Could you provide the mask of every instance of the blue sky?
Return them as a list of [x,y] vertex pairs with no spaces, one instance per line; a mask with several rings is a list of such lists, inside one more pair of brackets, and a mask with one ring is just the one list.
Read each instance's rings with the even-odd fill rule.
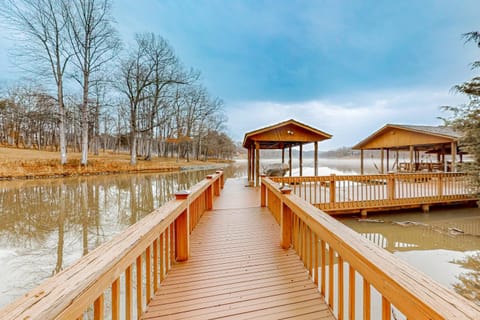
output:
[[[224,99],[228,122],[228,131],[235,140],[242,141],[244,133],[275,122],[293,118],[332,134],[332,140],[319,144],[322,150],[353,145],[387,123],[440,124],[439,116],[445,116],[438,106],[464,103],[465,97],[451,93],[451,86],[475,76],[468,64],[478,57],[480,50],[473,44],[465,44],[461,36],[464,32],[480,30],[480,1],[415,0],[387,1],[349,0],[288,1],[218,0],[189,1],[175,0],[114,0],[114,12],[120,33],[128,44],[136,32],[156,32],[167,39],[185,65],[202,71],[204,81],[211,94]],[[0,68],[9,69],[4,59],[8,42],[0,39]]]

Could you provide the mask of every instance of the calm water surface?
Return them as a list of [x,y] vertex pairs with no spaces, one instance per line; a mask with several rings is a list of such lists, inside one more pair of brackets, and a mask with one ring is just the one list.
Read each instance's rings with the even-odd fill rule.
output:
[[[45,279],[57,273],[84,255],[140,219],[171,198],[176,191],[186,189],[203,179],[206,175],[216,170],[191,171],[169,174],[131,174],[52,179],[8,181],[0,181],[0,307],[38,285]],[[232,166],[225,168],[226,176],[245,175],[241,169]]]
[[[171,197],[175,191],[189,188],[212,171],[205,170],[166,174],[114,175],[30,181],[10,181],[0,182],[0,307],[36,286],[43,280],[58,272],[152,211]],[[448,287],[479,303],[480,289],[480,208],[432,210],[428,215],[418,211],[371,215],[368,221],[359,221],[357,216],[341,217],[340,221]],[[352,174],[358,172],[358,160],[319,160],[319,174]],[[225,168],[226,177],[246,177],[246,160]],[[304,174],[313,174],[312,162],[305,160]],[[294,161],[294,176],[297,171]]]

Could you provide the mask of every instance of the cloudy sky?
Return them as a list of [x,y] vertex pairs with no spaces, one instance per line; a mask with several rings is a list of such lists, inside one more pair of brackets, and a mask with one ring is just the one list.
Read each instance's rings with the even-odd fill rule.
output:
[[[452,92],[451,87],[474,76],[468,64],[479,57],[480,49],[471,43],[465,45],[462,33],[480,30],[479,14],[480,0],[422,0],[382,1],[366,0],[270,1],[248,0],[136,0],[113,0],[119,32],[127,44],[136,32],[156,32],[169,41],[184,64],[201,70],[204,82],[212,95],[223,98],[228,119],[228,132],[236,140],[241,141],[245,132],[288,119],[293,118],[332,134],[332,140],[320,143],[320,149],[324,150],[353,145],[387,123],[441,125],[439,117],[447,116],[438,108],[443,105],[455,105],[465,102],[465,98]],[[0,79],[12,70],[6,58],[9,42],[1,38],[0,46]]]

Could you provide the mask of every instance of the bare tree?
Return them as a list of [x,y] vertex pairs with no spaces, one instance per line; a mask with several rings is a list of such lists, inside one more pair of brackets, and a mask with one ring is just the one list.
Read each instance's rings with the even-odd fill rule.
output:
[[91,76],[96,73],[113,58],[117,54],[120,47],[120,42],[116,31],[113,27],[113,21],[111,15],[111,5],[109,0],[78,0],[72,2],[71,8],[68,12],[68,32],[71,45],[75,59],[74,62],[76,69],[80,74],[76,78],[82,88],[81,121],[81,148],[82,152],[81,159],[81,164],[86,166],[88,161],[89,129],[88,123],[89,107],[89,91],[91,84]]
[[63,165],[67,162],[67,149],[65,128],[64,85],[64,77],[69,60],[71,56],[68,49],[67,40],[67,15],[66,13],[71,2],[66,0],[4,0],[4,5],[0,8],[0,13],[10,27],[19,34],[16,39],[22,43],[20,47],[21,57],[26,58],[26,62],[34,62],[34,64],[21,65],[23,68],[41,75],[45,69],[49,71],[50,78],[55,80],[59,118],[60,158]]

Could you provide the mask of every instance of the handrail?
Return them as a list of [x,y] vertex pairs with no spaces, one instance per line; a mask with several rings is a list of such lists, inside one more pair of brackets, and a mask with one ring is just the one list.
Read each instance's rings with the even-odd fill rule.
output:
[[[0,310],[0,319],[82,319],[85,312],[93,305],[94,319],[103,319],[105,310],[104,293],[111,288],[111,318],[115,320],[121,318],[132,319],[134,313],[139,317],[165,277],[175,261],[183,261],[188,259],[189,249],[189,235],[204,212],[212,208],[214,196],[218,196],[223,186],[223,172],[219,171],[192,187],[189,192],[178,192],[175,199],[168,202],[115,237],[84,256],[77,262],[43,283],[12,303]],[[125,298],[122,308],[120,300],[120,286],[122,274],[125,280],[124,284]],[[133,299],[133,291],[136,291],[136,299]],[[136,282],[136,290],[132,286]],[[135,273],[136,279],[131,278]],[[146,296],[142,295],[145,290]],[[120,316],[122,310],[124,315]]]
[[[391,319],[394,307],[409,319],[480,319],[480,307],[444,287],[388,252],[368,240],[296,195],[291,193],[288,188],[280,189],[280,185],[268,178],[263,178],[261,186],[261,204],[268,207],[281,226],[281,245],[284,249],[293,246],[303,262],[314,282],[320,287],[321,294],[325,297],[331,309],[336,311],[338,320],[346,317],[348,307],[348,319],[355,319],[355,300],[363,300],[363,306],[359,313],[369,320],[371,315],[371,285],[381,294],[382,308],[381,306],[382,319]],[[357,276],[363,278],[363,289],[361,293],[357,292],[355,284]],[[338,297],[334,306],[334,296]],[[277,199],[268,199],[273,196]]]
[[438,203],[445,201],[468,200],[475,200],[468,189],[467,177],[466,173],[389,173],[387,174],[357,175],[337,175],[309,177],[275,177],[270,180],[280,183],[289,185],[298,196],[317,207],[330,213],[358,211],[364,208],[383,208],[407,205],[426,205]]

